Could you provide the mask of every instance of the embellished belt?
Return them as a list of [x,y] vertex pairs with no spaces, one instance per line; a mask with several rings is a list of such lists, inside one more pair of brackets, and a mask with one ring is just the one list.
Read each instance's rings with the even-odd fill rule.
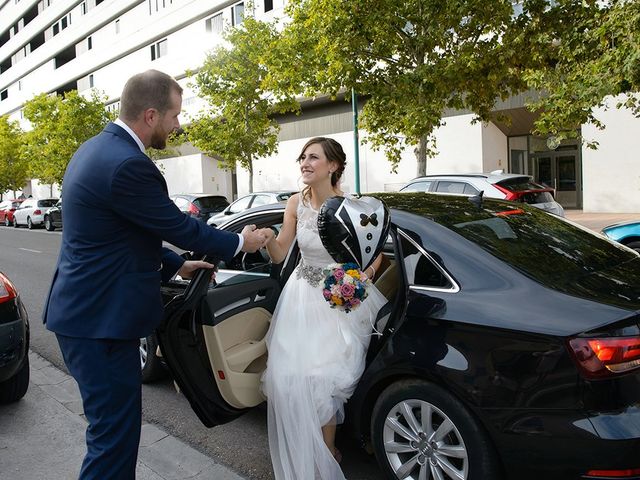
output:
[[303,278],[312,286],[316,287],[321,285],[324,281],[326,277],[325,268],[321,267],[318,267],[306,264],[302,259],[295,270],[297,279]]

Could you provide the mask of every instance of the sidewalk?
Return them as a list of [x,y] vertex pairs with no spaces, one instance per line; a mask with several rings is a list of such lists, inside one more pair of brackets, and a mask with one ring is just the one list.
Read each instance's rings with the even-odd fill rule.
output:
[[[0,405],[0,477],[13,480],[68,480],[76,478],[85,452],[85,436],[86,422],[82,414],[82,407],[78,389],[74,380],[35,353],[30,352],[31,380],[27,394],[21,401],[10,405]],[[207,479],[226,480],[244,480],[240,476],[151,424],[143,424],[136,476],[137,480],[203,480]]]
[[581,210],[575,210],[565,209],[565,216],[566,218],[590,229],[600,232],[603,227],[622,222],[634,220],[640,220],[640,213],[586,213]]

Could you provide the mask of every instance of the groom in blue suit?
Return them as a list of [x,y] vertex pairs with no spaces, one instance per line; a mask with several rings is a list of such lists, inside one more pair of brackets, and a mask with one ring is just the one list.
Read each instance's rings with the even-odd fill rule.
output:
[[86,434],[87,452],[80,471],[80,479],[134,479],[141,428],[141,383],[138,347],[140,338],[149,335],[160,322],[163,312],[160,290],[161,280],[169,280],[176,272],[187,278],[198,268],[213,268],[213,264],[197,261],[186,261],[174,252],[162,246],[163,239],[181,248],[210,254],[227,261],[240,251],[255,251],[266,242],[263,234],[251,227],[238,234],[219,231],[183,214],[168,197],[166,184],[160,172],[144,152],[146,148],[165,149],[167,136],[180,126],[178,121],[182,100],[182,89],[174,79],[161,72],[151,70],[130,78],[122,91],[120,117],[97,135],[81,145],[69,163],[63,181],[65,222],[60,253],[44,312],[44,321],[48,329],[55,332],[67,367],[79,385],[85,414],[89,423]]

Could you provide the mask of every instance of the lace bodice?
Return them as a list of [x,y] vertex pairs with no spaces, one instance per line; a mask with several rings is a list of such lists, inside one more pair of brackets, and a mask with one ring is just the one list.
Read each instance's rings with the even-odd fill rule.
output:
[[297,240],[300,250],[303,263],[311,266],[322,267],[335,263],[335,261],[329,254],[323,245],[318,232],[317,220],[319,212],[309,205],[305,205],[301,197],[300,197],[297,210]]

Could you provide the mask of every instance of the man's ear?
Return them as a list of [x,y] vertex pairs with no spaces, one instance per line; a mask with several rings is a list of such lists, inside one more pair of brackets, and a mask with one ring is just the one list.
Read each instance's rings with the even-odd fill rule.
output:
[[149,108],[144,111],[144,118],[145,124],[146,124],[151,127],[153,127],[157,121],[159,115],[158,111],[154,108]]

